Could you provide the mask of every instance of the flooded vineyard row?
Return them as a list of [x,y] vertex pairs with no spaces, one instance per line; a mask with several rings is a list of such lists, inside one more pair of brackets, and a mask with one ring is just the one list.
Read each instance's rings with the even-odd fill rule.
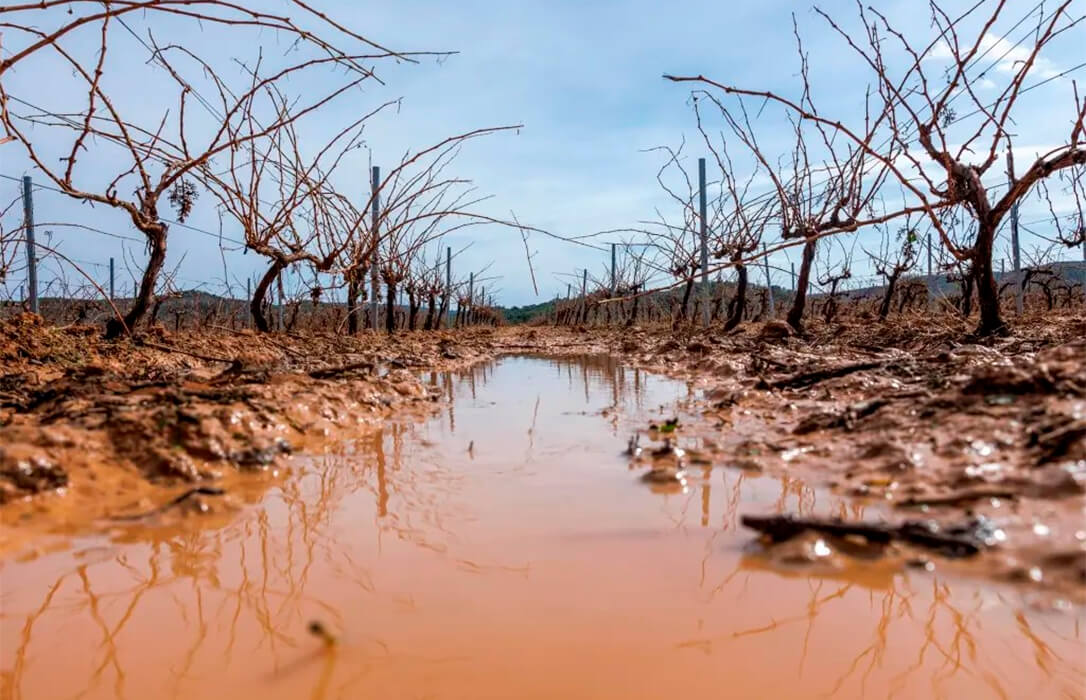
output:
[[697,458],[705,446],[695,430],[673,438],[672,448],[689,451],[681,480],[643,480],[653,465],[627,454],[630,436],[645,435],[635,449],[660,450],[645,429],[678,416],[698,388],[592,356],[558,359],[514,355],[464,371],[423,375],[447,401],[427,420],[399,420],[326,454],[296,458],[292,470],[237,511],[195,518],[172,512],[26,551],[1,564],[0,696],[4,698],[303,698],[408,697],[476,698],[839,697],[1079,697],[1086,679],[1081,614],[1034,610],[1020,591],[927,567],[904,569],[879,560],[828,561],[824,566],[781,567],[767,558],[738,520],[751,512],[872,518],[871,508],[791,477],[744,471]]

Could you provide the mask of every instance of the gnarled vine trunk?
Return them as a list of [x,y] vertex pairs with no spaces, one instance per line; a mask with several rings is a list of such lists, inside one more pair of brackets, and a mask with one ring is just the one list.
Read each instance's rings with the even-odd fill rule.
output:
[[133,305],[125,315],[122,323],[115,318],[110,319],[106,324],[105,337],[110,340],[119,337],[127,331],[131,332],[143,318],[150,307],[158,277],[164,265],[166,257],[167,224],[159,223],[149,227],[140,227],[147,238],[149,249],[149,259],[141,277],[140,286]]
[[395,332],[396,324],[395,308],[396,294],[396,282],[393,280],[386,280],[387,298],[385,320],[386,333],[392,334]]
[[803,327],[802,322],[805,310],[807,293],[811,269],[815,256],[815,251],[817,239],[809,238],[804,244],[796,291],[793,303],[787,315],[787,322],[797,333],[803,333]]
[[724,332],[728,332],[736,328],[742,321],[746,305],[746,297],[748,282],[748,278],[746,266],[740,263],[736,263],[737,276],[736,291],[734,297],[729,301],[728,308],[728,317],[723,328]]
[[692,275],[686,282],[682,299],[679,318],[683,321],[687,320],[688,316],[688,307],[695,281],[694,277]]
[[407,293],[409,305],[408,318],[407,326],[409,330],[415,330],[416,326],[417,318],[420,306],[418,297],[415,293],[414,289],[408,289]]
[[890,311],[896,286],[901,273],[896,270],[888,275],[886,289],[880,306],[879,315],[879,321],[885,321]]
[[630,329],[635,323],[638,315],[640,299],[640,295],[635,290],[632,302],[632,307],[626,322],[625,327]]
[[971,269],[963,275],[961,282],[960,312],[967,318],[972,315],[972,308],[974,285],[973,271]]
[[446,294],[442,296],[438,315],[434,322],[434,329],[440,329],[448,325],[449,295]]
[[259,332],[266,333],[271,331],[270,325],[265,314],[265,300],[268,290],[286,266],[281,260],[274,260],[257,284],[250,302],[250,311],[255,327]]
[[1005,332],[1006,328],[1000,312],[998,288],[995,280],[992,262],[993,245],[997,224],[980,221],[973,253],[972,279],[975,284],[980,318],[977,330],[978,335],[986,336]]
[[353,278],[348,282],[347,291],[347,331],[349,335],[356,335],[359,331],[359,301],[365,286]]
[[434,329],[436,299],[436,295],[431,292],[428,296],[427,313],[424,325],[424,330],[429,331]]

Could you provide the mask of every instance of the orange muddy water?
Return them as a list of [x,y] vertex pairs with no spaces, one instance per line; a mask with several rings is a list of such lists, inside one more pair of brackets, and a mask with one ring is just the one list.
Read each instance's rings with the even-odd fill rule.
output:
[[[845,513],[861,517],[862,508],[793,480],[693,464],[685,488],[644,484],[623,449],[633,431],[672,415],[694,387],[620,367],[605,358],[550,359],[512,357],[464,373],[429,377],[452,401],[430,420],[390,424],[381,432],[327,456],[304,460],[257,503],[226,519],[195,516],[39,547],[48,553],[13,555],[1,567],[0,695],[4,698],[674,698],[1048,698],[1082,697],[1086,674],[1086,616],[1080,611],[1034,611],[1019,589],[866,562],[817,577],[805,569],[776,570],[749,546],[753,535],[737,526],[741,512]],[[339,640],[327,647],[307,629],[315,620]]]

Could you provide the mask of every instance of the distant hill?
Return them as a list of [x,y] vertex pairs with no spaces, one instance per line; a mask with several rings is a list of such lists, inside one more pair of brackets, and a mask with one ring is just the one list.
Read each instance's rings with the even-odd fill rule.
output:
[[[555,306],[554,299],[531,305],[504,307],[499,307],[507,324],[524,324],[551,314]],[[683,288],[651,293],[641,302],[646,304],[657,303],[671,304],[672,300],[681,299]],[[710,296],[716,300],[722,292],[727,300],[734,292],[734,282],[710,282]],[[754,303],[764,291],[765,287],[750,283],[748,287],[748,301]],[[785,299],[791,300],[792,292],[773,285],[774,300],[779,304]],[[691,300],[691,311],[693,308],[693,300]]]
[[555,304],[553,300],[531,305],[507,307],[500,308],[507,324],[521,324],[526,323],[538,317],[548,315],[553,312]]
[[[1086,283],[1086,262],[1072,261],[1061,261],[1039,266],[1036,269],[1051,270],[1057,278],[1074,283]],[[950,295],[960,293],[957,282],[948,282],[945,274],[942,275],[909,275],[901,280],[916,281],[926,284],[930,282],[936,294]],[[850,289],[846,292],[853,298],[862,298],[881,295],[885,289],[885,285],[874,285],[866,287]],[[1012,271],[1004,273],[996,272],[995,276],[998,284],[1013,283],[1026,274],[1026,269],[1017,274]],[[821,295],[812,293],[813,298]]]

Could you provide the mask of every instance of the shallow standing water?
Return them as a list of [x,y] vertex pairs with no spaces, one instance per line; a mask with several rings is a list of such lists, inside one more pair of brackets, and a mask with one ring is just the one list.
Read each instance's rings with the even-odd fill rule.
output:
[[[797,481],[694,465],[687,489],[664,492],[641,483],[621,450],[634,429],[672,415],[671,404],[692,391],[686,385],[627,369],[601,357],[564,360],[516,357],[454,375],[429,375],[453,401],[430,421],[394,423],[334,455],[301,462],[296,473],[225,525],[199,528],[197,518],[172,526],[78,539],[50,554],[10,558],[0,567],[0,698],[445,698],[1082,697],[1086,674],[1083,615],[1032,612],[1016,591],[924,572],[899,573],[870,565],[823,577],[770,570],[759,556],[743,553],[752,536],[736,525],[741,512],[849,512],[863,510]],[[341,643],[329,651],[306,631],[312,619],[337,632]]]

